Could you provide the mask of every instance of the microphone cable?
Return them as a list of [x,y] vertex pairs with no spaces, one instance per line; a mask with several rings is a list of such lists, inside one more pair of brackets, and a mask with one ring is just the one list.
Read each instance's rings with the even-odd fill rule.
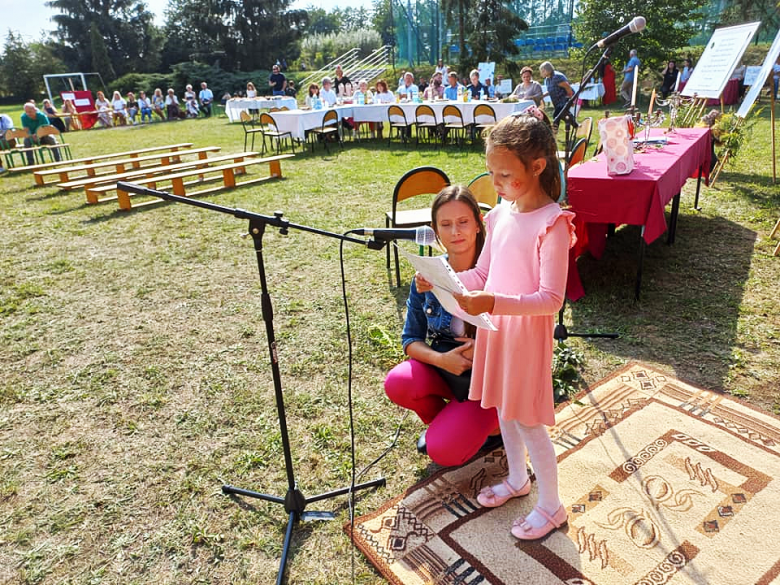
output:
[[[391,442],[381,454],[357,473],[356,469],[355,446],[354,413],[352,396],[353,358],[351,328],[347,295],[344,256],[344,240],[340,240],[339,254],[342,290],[342,298],[344,305],[348,358],[348,376],[347,385],[351,462],[351,477],[348,492],[348,509],[350,528],[349,536],[351,543],[351,571],[352,583],[355,584],[355,552],[354,529],[354,489],[359,480],[388,454],[397,444],[403,424],[410,413],[409,409],[404,413],[396,429]],[[356,230],[349,230],[342,235],[356,234]]]

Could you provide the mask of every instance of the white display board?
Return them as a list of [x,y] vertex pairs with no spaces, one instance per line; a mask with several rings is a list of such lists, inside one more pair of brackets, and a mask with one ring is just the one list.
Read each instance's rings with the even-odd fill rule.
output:
[[511,94],[514,88],[512,83],[512,79],[505,78],[501,80],[501,83],[497,86],[497,90],[503,95],[507,95]]
[[693,72],[682,92],[683,96],[694,96],[718,99],[721,95],[734,70],[740,62],[741,58],[759,26],[761,22],[755,22],[715,30],[699,60],[696,64]]
[[480,82],[484,83],[486,79],[490,79],[492,83],[494,78],[495,68],[495,62],[486,62],[482,63],[479,63],[478,67],[479,75]]
[[763,87],[765,82],[772,72],[773,66],[780,54],[780,29],[775,37],[774,41],[769,50],[761,68],[755,80],[750,89],[747,93],[737,113],[739,117],[745,118],[748,114]]

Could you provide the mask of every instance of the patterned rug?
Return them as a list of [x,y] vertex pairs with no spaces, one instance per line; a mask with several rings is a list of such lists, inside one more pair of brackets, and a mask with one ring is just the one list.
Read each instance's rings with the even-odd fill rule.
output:
[[510,536],[509,527],[516,516],[529,513],[537,497],[535,486],[529,497],[514,499],[497,509],[480,508],[475,496],[483,486],[497,483],[508,471],[502,449],[480,456],[463,467],[444,469],[383,505],[381,509],[355,520],[354,542],[391,584],[553,584],[584,585],[692,583],[717,585],[780,584],[780,421],[725,396],[685,384],[644,365],[634,362],[579,396],[576,402],[559,408],[555,427],[550,430],[558,454],[561,497],[570,514],[568,524],[539,542],[523,543]]

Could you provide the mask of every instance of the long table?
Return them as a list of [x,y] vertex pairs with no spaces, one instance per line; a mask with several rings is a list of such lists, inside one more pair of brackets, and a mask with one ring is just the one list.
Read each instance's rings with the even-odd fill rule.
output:
[[[354,122],[388,122],[388,110],[391,105],[397,105],[403,110],[407,120],[411,122],[415,121],[415,112],[418,106],[426,105],[432,108],[438,122],[443,122],[443,110],[446,105],[456,105],[461,112],[465,123],[469,124],[474,123],[474,111],[479,104],[486,104],[492,107],[498,121],[516,112],[535,104],[532,99],[512,103],[475,101],[467,102],[443,101],[427,102],[423,104],[411,103],[358,105],[354,104],[338,105],[332,108],[338,112],[340,118],[352,118]],[[303,140],[307,131],[321,126],[326,109],[320,110],[293,110],[271,113],[279,131],[284,132],[290,132],[294,138]]]
[[275,98],[232,98],[227,101],[225,107],[225,112],[230,122],[236,122],[240,121],[240,115],[242,111],[266,109],[286,107],[292,110],[298,107],[295,97],[284,97],[280,96]]
[[[698,177],[696,201],[698,200],[701,177],[709,175],[711,152],[711,134],[708,128],[678,129],[667,135],[668,143],[660,148],[651,147],[635,155],[635,168],[629,175],[609,176],[603,152],[595,161],[588,161],[569,170],[567,190],[570,206],[577,216],[578,231],[587,241],[587,248],[597,259],[603,254],[609,225],[631,224],[641,226],[638,264],[634,298],[639,299],[643,261],[646,244],[650,244],[667,230],[665,207],[672,200],[672,207],[668,231],[667,244],[674,243],[681,189],[689,177]],[[569,278],[579,281],[575,261],[571,258]],[[650,137],[662,135],[664,130],[654,129]],[[579,282],[580,295],[584,294]]]

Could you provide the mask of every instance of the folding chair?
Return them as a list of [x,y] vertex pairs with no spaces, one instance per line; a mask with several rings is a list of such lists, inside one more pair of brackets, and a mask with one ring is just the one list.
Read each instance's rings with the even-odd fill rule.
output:
[[57,144],[51,145],[47,145],[41,144],[42,148],[46,148],[50,151],[57,151],[61,153],[61,156],[64,152],[64,157],[68,160],[72,159],[72,155],[70,149],[70,145],[64,142],[61,142],[62,138],[59,129],[52,125],[40,126],[36,133],[39,139],[45,136],[53,136]]
[[490,129],[497,124],[497,117],[494,108],[487,104],[478,104],[474,111],[474,127],[481,134]]
[[245,111],[240,111],[240,121],[245,134],[244,139],[244,152],[247,152],[247,140],[250,136],[252,137],[251,150],[254,151],[254,145],[255,137],[258,133],[262,134],[262,128],[255,128],[253,118]]
[[499,198],[495,190],[492,178],[489,173],[485,172],[477,176],[468,184],[468,188],[475,198],[483,211],[489,211],[499,203]]
[[465,122],[461,111],[456,105],[446,105],[442,113],[444,125],[445,136],[451,133],[456,137],[460,146],[462,146],[465,140],[466,133],[468,126]]
[[403,144],[406,144],[407,139],[411,137],[411,128],[413,124],[407,120],[404,110],[400,107],[396,105],[391,105],[388,110],[388,116],[390,128],[388,132],[388,145],[390,145],[392,138],[393,129],[395,129],[398,137],[400,138]]
[[[315,128],[311,130],[311,136],[315,136],[317,140],[321,140],[327,152],[329,153],[328,141],[331,136],[335,135],[341,148],[343,149],[343,143],[340,131],[340,121],[338,112],[335,110],[327,110],[323,116],[322,124],[320,128]],[[314,150],[314,142],[312,142],[312,153]]]
[[[443,171],[435,167],[426,166],[413,169],[404,174],[395,186],[392,202],[392,210],[386,213],[386,228],[410,228],[431,224],[430,200],[427,207],[419,209],[410,209],[398,210],[398,204],[413,197],[421,195],[434,195],[450,184],[449,178]],[[390,268],[390,247],[393,247],[397,287],[400,287],[400,268],[397,247],[388,245],[386,263],[388,272]]]
[[266,137],[268,137],[272,144],[274,139],[276,140],[277,154],[281,154],[281,144],[282,140],[287,141],[287,137],[289,137],[293,153],[295,152],[294,143],[291,132],[283,132],[279,131],[275,121],[269,113],[261,113],[259,123],[263,138],[263,145],[261,155],[265,153],[266,149]]
[[431,137],[439,145],[440,130],[434,110],[429,105],[419,105],[415,111],[416,141],[418,147],[421,135],[425,138],[427,134],[427,142],[430,142]]

